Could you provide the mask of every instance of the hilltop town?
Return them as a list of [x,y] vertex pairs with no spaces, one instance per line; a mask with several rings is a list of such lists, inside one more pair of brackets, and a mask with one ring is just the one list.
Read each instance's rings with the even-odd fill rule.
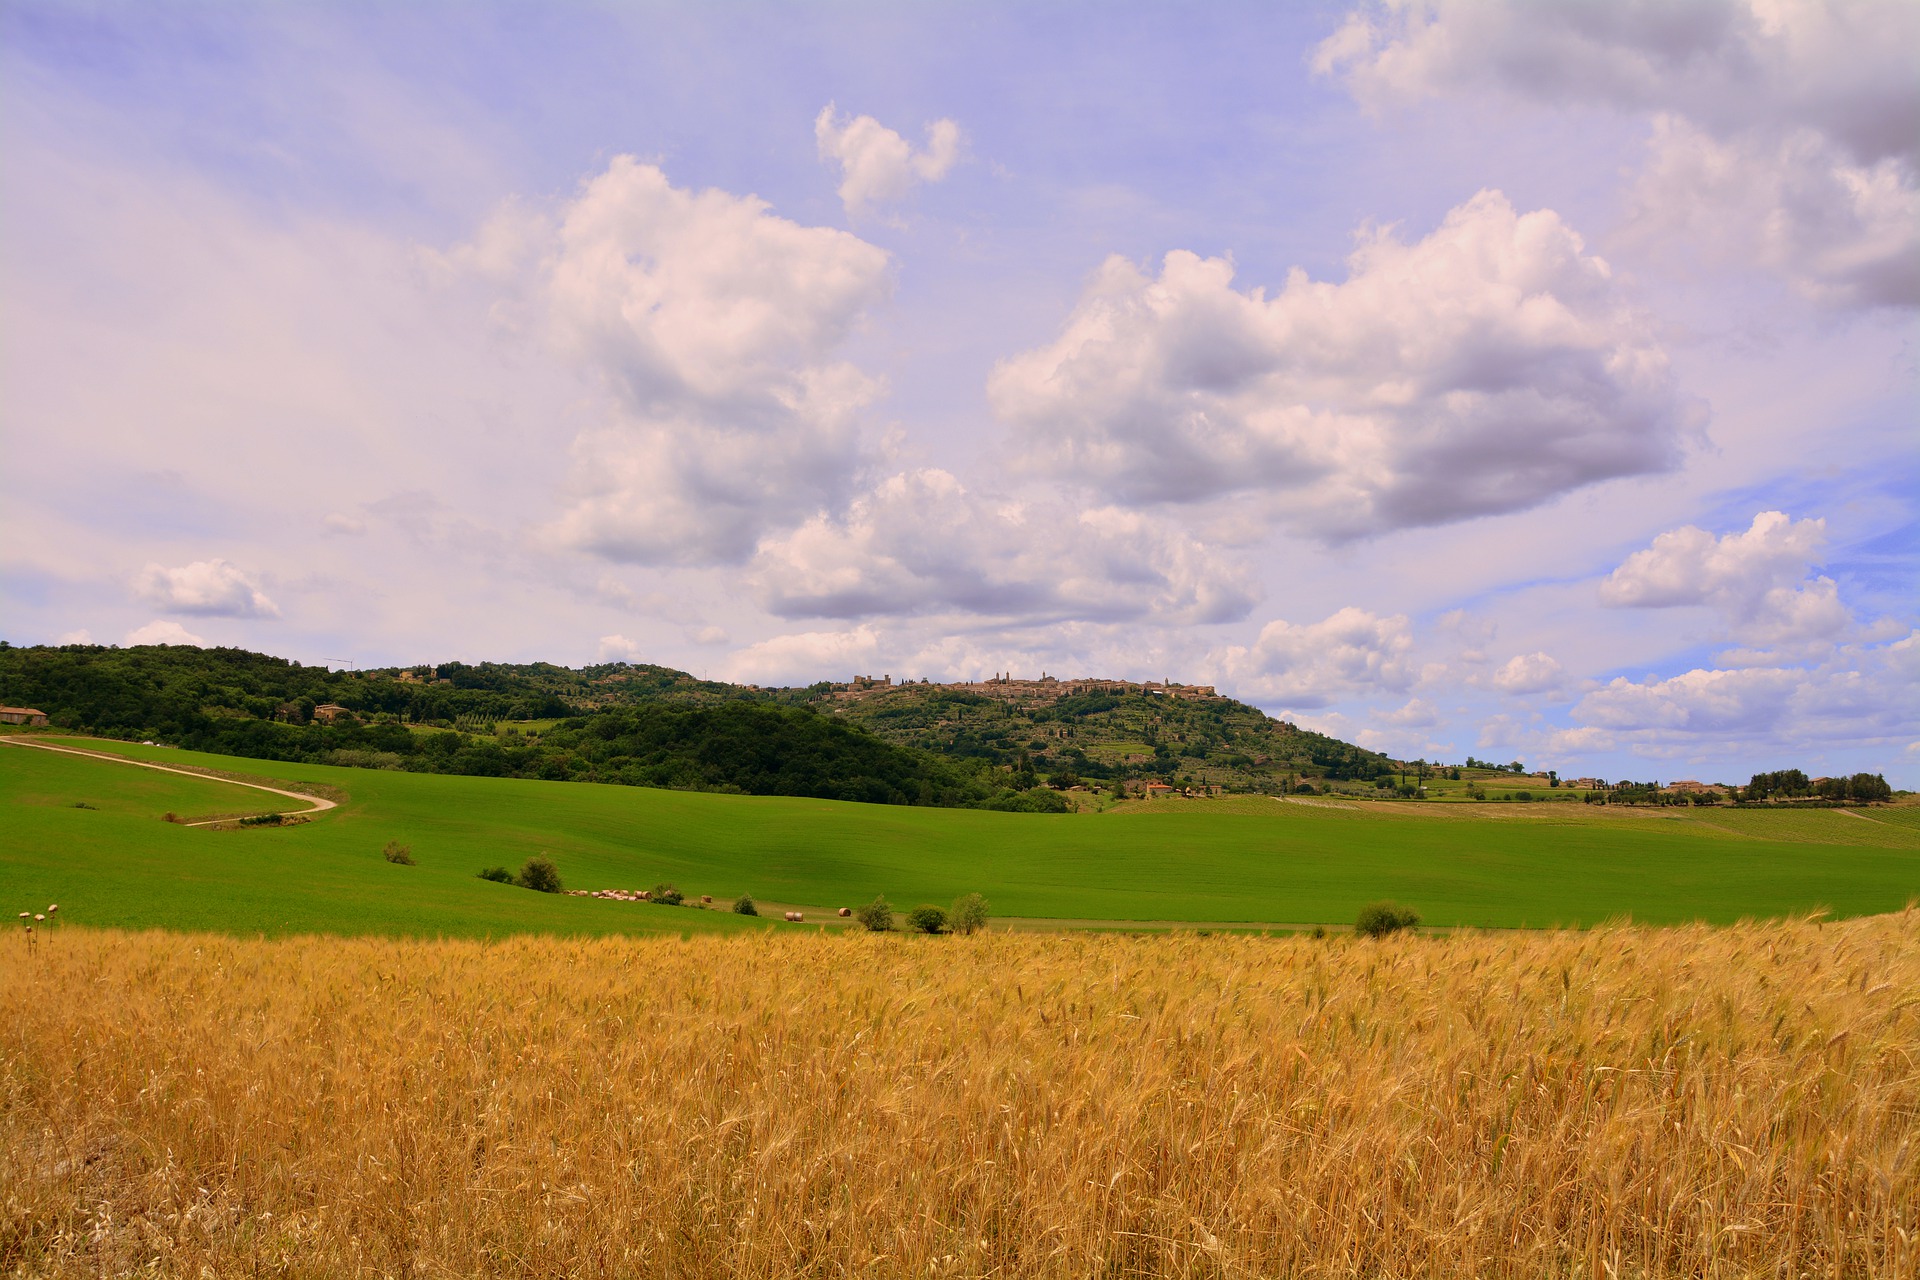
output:
[[1369,780],[1393,775],[1399,767],[1385,756],[1272,718],[1205,685],[1092,677],[1061,678],[1044,672],[1030,679],[999,672],[986,680],[945,683],[910,681],[896,684],[888,675],[814,684],[803,690],[767,690],[769,696],[798,699],[855,723],[888,741],[945,755],[986,759],[1053,778],[1104,783],[1111,790],[1141,794],[1216,794],[1221,790],[1289,790],[1307,776],[1325,780]]

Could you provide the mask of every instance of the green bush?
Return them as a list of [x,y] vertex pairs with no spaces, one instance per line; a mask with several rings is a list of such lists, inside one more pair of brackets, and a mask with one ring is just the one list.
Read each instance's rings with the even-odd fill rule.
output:
[[477,873],[477,877],[487,881],[505,884],[512,884],[516,882],[513,873],[503,866],[498,866],[484,869]]
[[989,920],[989,903],[980,893],[965,894],[954,902],[948,913],[948,927],[954,932],[968,935],[986,928]]
[[756,904],[750,895],[743,895],[733,902],[732,909],[733,913],[749,916],[759,916]]
[[942,932],[947,924],[947,913],[940,907],[928,903],[913,908],[907,915],[906,922],[910,930],[927,934],[937,934]]
[[1420,915],[1411,908],[1389,901],[1377,901],[1366,905],[1360,911],[1355,923],[1355,932],[1361,935],[1374,938],[1384,937],[1396,932],[1417,927],[1420,922]]
[[651,901],[657,904],[678,906],[684,902],[684,894],[673,884],[664,882],[655,885],[651,891]]
[[857,909],[854,915],[867,930],[877,932],[889,931],[893,928],[894,920],[892,908],[883,896],[877,896],[872,902]]
[[386,861],[394,864],[410,866],[416,865],[410,851],[410,847],[399,842],[390,840],[383,850],[383,855]]
[[515,881],[524,888],[547,893],[560,893],[563,887],[557,867],[552,860],[542,853],[528,859]]

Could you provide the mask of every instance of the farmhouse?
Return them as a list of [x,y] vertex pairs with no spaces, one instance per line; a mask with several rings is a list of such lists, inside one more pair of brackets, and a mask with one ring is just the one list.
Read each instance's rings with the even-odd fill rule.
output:
[[37,709],[16,707],[0,707],[0,723],[35,726],[44,726],[48,724],[47,713]]
[[313,719],[318,722],[331,723],[343,716],[351,717],[352,713],[349,708],[336,704],[328,703],[318,705],[314,708]]

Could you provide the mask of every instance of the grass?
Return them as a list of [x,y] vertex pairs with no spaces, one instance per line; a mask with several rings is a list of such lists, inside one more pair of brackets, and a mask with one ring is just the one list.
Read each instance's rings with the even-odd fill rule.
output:
[[[90,923],[275,934],[314,932],[484,936],[526,931],[634,932],[734,930],[754,923],[715,912],[628,906],[542,894],[477,880],[475,872],[502,860],[496,843],[473,855],[440,832],[431,854],[415,849],[416,866],[394,865],[384,858],[388,825],[351,800],[349,821],[337,825],[316,821],[285,829],[210,831],[164,823],[161,814],[253,813],[303,807],[292,801],[223,783],[21,748],[0,748],[0,813],[4,813],[8,840],[0,852],[0,917],[60,901],[64,915]],[[262,762],[148,750],[138,754],[169,766],[203,764],[258,775]],[[400,776],[376,771],[325,769],[317,771],[357,786],[360,778]],[[278,765],[265,781],[286,783]],[[536,848],[511,861],[516,869]]]
[[[1297,805],[1262,797],[1127,804],[1104,814],[1018,815],[712,795],[566,783],[456,777],[240,760],[119,743],[79,744],[171,765],[205,765],[345,791],[343,806],[294,828],[215,833],[158,823],[163,810],[229,811],[272,798],[229,788],[241,801],[192,790],[217,784],[14,747],[0,747],[0,802],[9,838],[0,851],[0,903],[54,901],[90,924],[285,933],[314,931],[480,936],[525,930],[591,933],[769,928],[730,914],[547,897],[475,880],[477,870],[549,852],[571,888],[646,887],[663,880],[726,904],[745,891],[773,904],[856,905],[884,892],[894,903],[948,902],[964,891],[984,892],[998,916],[1069,919],[1350,924],[1362,903],[1387,897],[1414,905],[1429,925],[1516,926],[1595,923],[1625,915],[1644,922],[1729,921],[1826,909],[1840,917],[1896,910],[1920,892],[1920,830],[1890,808],[1874,823],[1835,812],[1630,811],[1579,805]],[[390,839],[412,846],[417,867],[391,866],[379,853]]]
[[1083,1276],[1908,1277],[1920,1272],[1920,911],[1867,920],[1366,940],[993,934],[960,939],[783,932],[676,940],[519,938],[503,942],[233,938],[77,930],[0,951],[0,1274],[368,1276]]

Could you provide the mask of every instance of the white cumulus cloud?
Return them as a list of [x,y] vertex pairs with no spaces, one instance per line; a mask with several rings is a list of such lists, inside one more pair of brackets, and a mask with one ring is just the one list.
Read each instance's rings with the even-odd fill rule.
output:
[[171,568],[151,562],[134,578],[134,592],[139,598],[163,610],[193,615],[239,617],[278,617],[278,607],[249,575],[223,559],[216,558]]
[[1572,708],[1573,727],[1560,744],[1572,749],[1633,748],[1647,754],[1732,753],[1761,750],[1787,752],[1824,746],[1883,747],[1890,751],[1920,732],[1920,633],[1912,632],[1887,645],[1846,647],[1822,663],[1798,666],[1744,667],[1721,670],[1694,669],[1672,677],[1618,678],[1582,697]]
[[1807,297],[1832,307],[1910,306],[1920,302],[1920,189],[1908,164],[1890,156],[1871,165],[1853,164],[1837,146],[1814,130],[1800,129],[1780,136],[1744,135],[1723,141],[1677,116],[1663,116],[1656,122],[1649,160],[1633,186],[1630,236],[1647,246],[1685,246],[1689,255],[1705,254],[1721,265],[1755,261],[1785,276]]
[[561,515],[548,531],[553,541],[623,563],[706,565],[743,561],[762,535],[843,500],[861,455],[860,414],[882,392],[882,385],[836,353],[871,309],[891,295],[887,252],[839,229],[802,226],[776,215],[757,197],[675,188],[659,168],[622,155],[549,220],[511,204],[469,244],[437,259],[446,269],[484,278],[543,322],[554,346],[608,392],[603,421],[580,432],[573,441],[574,482]]
[[617,662],[639,663],[645,661],[643,644],[617,633],[599,637],[596,660],[602,663]]
[[1619,3],[1540,4],[1527,0],[1400,0],[1357,9],[1315,53],[1316,70],[1343,75],[1361,101],[1376,107],[1433,96],[1503,92],[1538,101],[1603,105],[1656,118],[1649,163],[1638,183],[1636,223],[1649,230],[1693,229],[1692,245],[1723,256],[1743,255],[1779,270],[1811,296],[1838,305],[1920,304],[1915,215],[1920,209],[1920,82],[1913,51],[1920,46],[1920,7],[1907,0],[1641,0]]
[[1266,624],[1252,646],[1230,646],[1214,654],[1209,665],[1226,692],[1257,702],[1307,708],[1324,707],[1345,697],[1383,692],[1404,692],[1418,680],[1419,668],[1412,653],[1414,642],[1408,618],[1398,615],[1383,617],[1351,605],[1314,624],[1298,624],[1279,619]]
[[1003,503],[972,492],[946,470],[926,469],[892,476],[855,501],[842,517],[818,516],[784,538],[763,545],[753,571],[766,607],[779,616],[854,617],[956,611],[1034,623],[1067,619],[1113,621],[1146,618],[1166,624],[1226,621],[1244,616],[1256,593],[1245,572],[1161,520],[1110,506],[1075,512],[1058,503]]
[[128,633],[121,642],[127,646],[154,645],[175,645],[208,647],[208,640],[188,631],[179,623],[169,620],[155,620]]
[[803,684],[829,678],[843,679],[862,674],[883,674],[870,670],[880,654],[880,636],[870,626],[861,626],[843,631],[816,631],[775,636],[746,647],[732,654],[722,666],[727,679],[740,683],[781,684]]
[[1737,637],[1749,644],[1793,644],[1827,640],[1844,633],[1854,619],[1839,599],[1835,582],[1826,576],[1809,577],[1812,567],[1820,563],[1827,537],[1823,519],[1793,520],[1783,512],[1759,512],[1747,530],[1716,537],[1709,531],[1690,525],[1658,535],[1648,548],[1635,552],[1600,584],[1601,603],[1614,607],[1647,608],[1702,606],[1714,609]]
[[1522,695],[1544,692],[1558,687],[1563,677],[1563,668],[1558,661],[1546,653],[1537,651],[1526,655],[1517,655],[1501,666],[1492,677],[1492,685],[1504,693]]
[[1054,343],[1002,362],[989,381],[995,411],[1019,432],[1031,462],[1125,502],[1196,502],[1238,496],[1283,525],[1336,539],[1524,509],[1598,480],[1662,470],[1673,464],[1694,412],[1677,392],[1666,355],[1622,297],[1606,264],[1552,210],[1519,214],[1502,194],[1488,190],[1451,212],[1432,234],[1409,245],[1389,232],[1368,233],[1351,256],[1345,282],[1316,282],[1296,269],[1278,294],[1234,289],[1231,262],[1170,252],[1156,278],[1118,256],[1103,265]]
[[837,165],[843,177],[837,191],[848,214],[860,214],[878,204],[902,199],[917,182],[938,182],[948,174],[960,156],[961,132],[955,121],[943,118],[927,126],[925,146],[916,150],[902,135],[867,114],[844,120],[830,102],[815,119],[815,135],[821,161]]

